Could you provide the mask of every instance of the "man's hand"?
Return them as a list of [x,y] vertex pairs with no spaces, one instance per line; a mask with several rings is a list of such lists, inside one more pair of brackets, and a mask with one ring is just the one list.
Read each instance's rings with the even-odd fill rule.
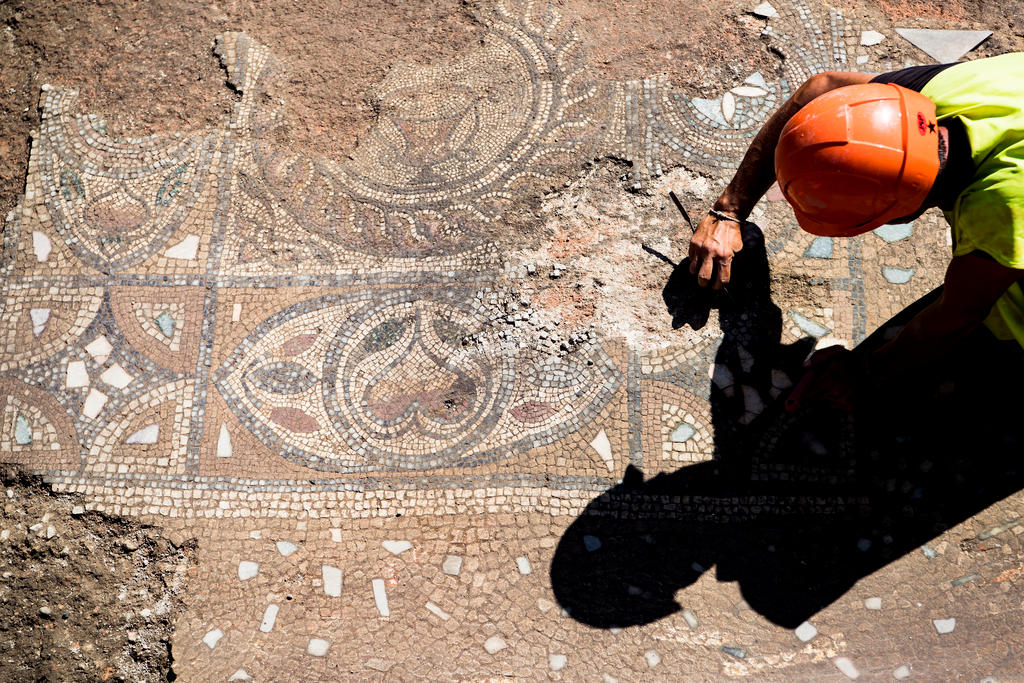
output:
[[785,406],[788,412],[794,412],[803,406],[819,403],[826,403],[834,407],[847,410],[852,409],[863,392],[876,378],[870,377],[865,358],[861,354],[850,351],[840,346],[832,346],[815,352],[805,363],[805,372],[787,398]]
[[[710,283],[714,289],[721,289],[729,282],[731,275],[731,265],[734,257],[742,248],[743,244],[740,224],[732,221],[722,220],[708,214],[701,221],[691,238],[689,247],[690,273],[696,275],[700,286],[706,286]],[[686,235],[680,231],[680,236]]]

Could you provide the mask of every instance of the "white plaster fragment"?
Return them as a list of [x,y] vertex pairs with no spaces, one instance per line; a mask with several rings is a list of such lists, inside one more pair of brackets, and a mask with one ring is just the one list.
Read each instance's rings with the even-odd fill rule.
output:
[[767,94],[766,90],[759,87],[748,85],[742,85],[733,88],[730,92],[738,96],[752,98],[761,97]]
[[763,2],[757,6],[751,11],[755,15],[764,18],[773,18],[778,14],[772,5],[767,2]]
[[277,549],[281,555],[286,557],[289,556],[298,550],[298,546],[292,542],[286,541],[277,541],[276,544]]
[[206,644],[211,650],[215,648],[217,644],[224,634],[220,629],[215,629],[206,633],[202,639],[202,642]]
[[864,600],[864,607],[869,610],[882,610],[882,602],[881,598],[877,597],[871,597]]
[[903,680],[910,677],[911,673],[909,667],[904,664],[893,671],[892,675],[895,680]]
[[329,529],[331,537],[332,542],[342,542],[342,530],[339,528],[332,528]]
[[381,543],[383,547],[394,555],[398,555],[412,548],[411,542],[407,541],[388,540]]
[[499,635],[493,635],[484,642],[484,648],[488,653],[493,655],[507,647],[507,643]]
[[936,619],[932,621],[936,629],[939,634],[946,634],[954,631],[956,624],[956,618],[948,618],[946,619]]
[[343,581],[343,571],[339,568],[324,564],[322,567],[322,576],[325,594],[332,597],[341,597]]
[[860,41],[861,46],[873,46],[878,44],[885,40],[885,35],[877,31],[871,30],[862,31]]
[[559,671],[564,669],[567,663],[567,656],[563,654],[549,654],[549,667],[551,671]]
[[425,606],[427,610],[439,617],[441,619],[445,621],[450,620],[450,615],[432,602],[427,602]]
[[32,235],[33,239],[33,250],[38,262],[45,262],[50,254],[52,249],[52,245],[50,240],[46,234],[35,230]]
[[260,632],[268,633],[272,630],[276,622],[276,618],[280,608],[275,604],[271,604],[266,607],[260,627]]
[[727,122],[731,123],[735,115],[736,105],[735,96],[730,92],[726,92],[722,98],[722,110],[723,116]]
[[33,331],[33,335],[37,338],[46,330],[51,313],[51,309],[47,308],[32,308],[29,312]]
[[661,661],[661,657],[659,653],[655,650],[652,649],[645,652],[644,657],[647,663],[648,667],[652,669],[659,665]]
[[814,639],[818,633],[818,629],[808,622],[806,620],[795,629],[795,634],[801,642],[808,642]]
[[516,558],[516,564],[519,572],[523,575],[527,575],[531,573],[532,569],[529,559],[526,556]]
[[601,429],[590,444],[592,448],[596,451],[610,472],[614,472],[615,467],[610,442],[604,429]]
[[229,683],[233,681],[252,681],[253,679],[249,675],[244,669],[240,668],[228,679]]
[[232,445],[229,432],[224,423],[221,423],[216,449],[216,457],[221,458],[227,458],[232,456]]
[[447,555],[442,564],[442,572],[449,575],[456,576],[460,574],[463,562],[463,557],[452,555]]
[[254,561],[243,560],[239,562],[238,569],[238,575],[239,579],[244,581],[257,576],[259,564]]
[[242,303],[234,303],[232,309],[232,322],[237,322],[240,320],[242,309]]
[[956,62],[968,52],[990,36],[993,32],[986,30],[916,29],[910,28],[895,28],[898,34],[934,59],[939,63],[949,63]]
[[100,413],[108,400],[107,396],[101,392],[95,389],[91,389],[84,402],[82,410],[83,415],[91,419],[95,419]]
[[89,376],[84,361],[72,361],[68,363],[66,374],[66,388],[75,388],[88,386],[90,382]]
[[845,657],[839,657],[832,660],[835,665],[839,670],[842,673],[850,679],[856,679],[861,675],[851,660]]
[[170,258],[185,260],[194,260],[197,253],[200,239],[198,235],[189,234],[180,242],[170,247],[165,251],[165,255]]
[[99,378],[101,381],[117,389],[123,389],[128,386],[134,378],[121,367],[120,364],[115,363],[101,374]]
[[105,336],[101,335],[88,344],[85,348],[86,352],[89,353],[96,363],[101,365],[106,362],[113,348]]
[[125,439],[125,444],[156,444],[159,438],[159,424],[154,423],[146,426],[133,433]]
[[371,583],[374,600],[378,611],[382,616],[386,617],[390,616],[390,611],[386,591],[384,579],[373,579]]
[[330,641],[324,639],[312,638],[309,642],[307,648],[307,652],[309,655],[321,657],[326,655],[330,647]]

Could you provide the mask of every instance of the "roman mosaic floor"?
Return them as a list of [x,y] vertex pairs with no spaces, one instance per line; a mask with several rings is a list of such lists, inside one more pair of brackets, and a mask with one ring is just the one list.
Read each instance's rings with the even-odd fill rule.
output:
[[[750,8],[768,48],[781,57],[779,74],[752,73],[699,98],[658,77],[617,83],[593,75],[569,19],[533,0],[500,2],[481,11],[486,40],[452,64],[391,70],[375,93],[381,105],[376,126],[344,160],[292,154],[277,138],[284,67],[267,46],[240,32],[217,35],[214,49],[239,100],[221,128],[141,139],[110,138],[101,116],[77,113],[73,90],[44,85],[24,196],[5,226],[0,361],[2,458],[42,474],[58,490],[82,494],[85,508],[133,517],[161,527],[178,544],[197,538],[200,564],[172,646],[178,680],[698,680],[746,677],[758,680],[920,679],[1019,680],[1024,677],[1021,580],[1024,497],[1005,485],[913,535],[912,546],[875,528],[843,539],[838,564],[858,568],[825,598],[801,602],[812,573],[768,559],[789,551],[770,526],[732,534],[733,526],[767,518],[806,529],[812,548],[864,500],[836,489],[856,454],[830,452],[811,464],[752,457],[741,486],[722,487],[721,455],[791,383],[795,366],[817,344],[855,344],[941,282],[947,237],[936,216],[836,243],[801,233],[774,191],[751,217],[764,230],[749,245],[770,262],[774,304],[757,281],[740,282],[696,324],[684,305],[703,296],[690,289],[665,297],[679,324],[664,345],[549,316],[553,290],[568,300],[585,262],[572,256],[525,259],[501,229],[525,197],[548,199],[572,191],[580,172],[613,162],[628,175],[621,193],[668,206],[667,191],[700,177],[724,182],[760,124],[808,75],[827,69],[896,69],[870,27],[787,0]],[[658,261],[638,249],[621,255],[622,269]],[[782,420],[761,443],[785,442],[791,423]],[[649,594],[656,580],[679,590]]]

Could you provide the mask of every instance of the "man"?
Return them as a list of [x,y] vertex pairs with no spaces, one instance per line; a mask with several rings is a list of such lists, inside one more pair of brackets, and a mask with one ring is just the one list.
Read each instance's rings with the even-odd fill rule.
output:
[[701,285],[722,288],[730,279],[733,256],[742,248],[739,226],[776,178],[803,229],[818,235],[853,236],[885,224],[908,222],[930,207],[940,207],[953,231],[953,255],[940,296],[914,317],[894,339],[866,355],[845,354],[845,370],[833,380],[867,375],[878,382],[922,366],[950,351],[959,341],[983,324],[999,339],[1015,339],[1024,347],[1024,295],[1017,281],[1024,275],[1024,52],[963,63],[917,67],[879,75],[834,71],[810,77],[762,127],[747,151],[736,174],[695,231],[689,247],[690,269]]

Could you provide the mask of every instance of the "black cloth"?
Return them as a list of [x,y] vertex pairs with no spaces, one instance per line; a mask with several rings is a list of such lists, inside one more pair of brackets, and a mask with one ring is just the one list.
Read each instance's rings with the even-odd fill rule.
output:
[[955,65],[955,63],[947,64],[915,66],[880,74],[871,79],[870,83],[891,83],[918,92],[935,76],[943,70]]

